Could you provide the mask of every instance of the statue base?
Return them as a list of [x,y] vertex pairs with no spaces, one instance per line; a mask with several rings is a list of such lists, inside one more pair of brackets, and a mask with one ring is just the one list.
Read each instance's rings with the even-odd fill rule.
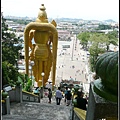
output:
[[106,89],[105,88],[102,84],[102,81],[99,79],[98,79],[94,81],[94,89],[95,93],[96,93],[100,96],[104,98],[109,101],[113,102],[117,102],[118,100],[118,96],[115,95],[111,93]]
[[94,82],[91,82],[90,85],[89,93],[88,106],[86,116],[86,120],[95,120],[104,118],[105,120],[105,118],[108,119],[108,118],[113,120],[117,120],[118,116],[118,103],[108,101],[100,96],[94,92]]

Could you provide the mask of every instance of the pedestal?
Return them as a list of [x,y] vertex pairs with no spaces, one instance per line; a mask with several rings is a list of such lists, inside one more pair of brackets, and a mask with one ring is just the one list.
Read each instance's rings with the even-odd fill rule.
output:
[[116,103],[108,101],[105,99],[101,97],[94,92],[94,87],[93,89],[94,85],[94,82],[90,83],[89,97],[88,102],[88,107],[86,116],[86,120],[95,120],[105,118],[113,118],[117,120],[118,116],[118,103]]

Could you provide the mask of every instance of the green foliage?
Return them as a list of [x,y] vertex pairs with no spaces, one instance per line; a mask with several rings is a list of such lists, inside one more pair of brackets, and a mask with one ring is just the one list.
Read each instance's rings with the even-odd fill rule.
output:
[[107,34],[109,38],[110,39],[114,39],[118,37],[118,33],[115,29],[114,31],[112,31]]
[[97,29],[98,30],[105,30],[113,28],[110,26],[112,25],[108,25],[100,24]]
[[[12,32],[8,31],[8,28],[5,22],[5,20],[2,15],[2,61],[8,61],[8,63],[10,63],[14,65],[16,63],[16,59],[18,59],[18,57],[20,54],[18,51],[22,49],[22,46],[18,43],[21,43],[22,42],[22,38],[21,40],[18,36],[17,38],[14,32]],[[14,44],[19,44],[17,46]]]
[[23,91],[24,90],[28,92],[31,92],[32,82],[32,81],[28,76],[27,74],[23,75],[25,74],[20,74],[18,77],[18,81],[16,81],[22,84]]
[[14,86],[15,85],[17,80],[18,80],[18,76],[19,74],[17,68],[16,68],[11,64],[6,61],[5,61],[3,62],[2,63],[2,86],[6,85],[4,84],[10,84],[8,85]]
[[95,62],[97,58],[100,54],[102,54],[107,51],[109,50],[109,45],[112,44],[117,45],[118,40],[114,37],[118,34],[117,33],[113,31],[114,32],[107,33],[109,34],[99,33],[91,33],[90,36],[89,40],[91,43],[91,45],[89,49],[90,55],[90,65],[91,71],[95,72],[94,71],[94,68]]
[[117,39],[118,35],[118,32],[114,30],[115,31],[110,32],[107,34],[106,34],[109,40],[108,39],[108,43],[107,52],[109,49],[109,45],[112,44],[116,46],[118,46],[118,37]]
[[27,82],[24,88],[25,91],[31,92],[32,82],[32,81],[29,77],[27,81]]
[[105,52],[105,48],[101,48],[99,47],[99,43],[95,42],[94,42],[90,48],[89,50],[90,54],[90,55],[95,56],[99,56],[97,55],[101,54]]
[[2,17],[2,39],[1,37],[2,45],[2,86],[6,85],[4,84],[8,84],[12,86],[14,86],[15,85],[17,80],[18,80],[18,76],[20,75],[17,68],[15,67],[16,61],[17,63],[16,59],[18,59],[19,53],[18,51],[22,49],[22,46],[20,45],[15,46],[15,44],[18,44],[22,42],[22,40],[18,37],[16,37],[15,33],[14,33],[10,31],[8,31],[8,27],[5,22],[7,20],[3,18],[3,15]]
[[93,56],[91,54],[89,59],[90,65],[90,69],[93,73],[94,71],[94,69],[95,65],[94,67],[95,61],[95,60]]
[[105,35],[103,34],[97,33],[93,33],[92,35],[91,33],[90,40],[91,42],[92,40],[92,44],[89,49],[90,57],[90,68],[92,72],[94,72],[94,68],[95,62],[97,58],[99,55],[100,54],[104,53],[106,51],[104,47],[101,45],[105,43],[103,42],[105,42],[107,38],[103,36]]
[[25,82],[28,82],[29,78],[27,74],[25,74]]
[[89,32],[84,32],[80,33],[77,37],[80,41],[80,42],[83,47],[83,48],[87,48],[88,41],[90,36]]
[[24,82],[25,80],[24,75],[20,74],[19,74],[18,78],[18,82],[22,84],[22,88],[24,88]]
[[7,66],[8,63],[6,62],[2,62],[2,86],[6,84],[8,84],[8,82],[10,79],[8,75],[8,71]]
[[94,32],[96,33],[92,33],[91,32],[90,37],[89,41],[91,41],[93,43],[94,42],[102,44],[106,44],[104,43],[108,42],[109,39],[108,38],[106,35],[107,34],[102,33],[98,33]]
[[[83,47],[83,49],[86,48],[88,48],[88,44],[90,47],[89,48],[90,58],[89,60],[90,64],[90,68],[93,73],[94,71],[95,62],[98,56],[103,53],[107,51],[109,51],[109,45],[112,44],[117,46],[118,44],[118,32],[114,30],[115,31],[110,32],[107,34],[103,33],[99,33],[95,32],[96,33],[90,32],[86,32],[80,33],[77,37],[80,41],[80,42]],[[107,25],[99,25],[98,29],[103,30],[107,29],[111,29],[111,26]],[[89,40],[89,44],[88,43]]]

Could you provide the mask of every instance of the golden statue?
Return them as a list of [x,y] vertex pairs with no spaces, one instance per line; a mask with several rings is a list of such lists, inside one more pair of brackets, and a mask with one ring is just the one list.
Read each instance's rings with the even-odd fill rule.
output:
[[[50,23],[48,22],[47,15],[45,9],[44,4],[42,4],[39,11],[38,16],[35,22],[30,22],[26,27],[24,31],[24,35],[25,51],[25,56],[26,70],[26,74],[29,75],[29,65],[31,61],[34,61],[34,64],[32,68],[34,77],[35,77],[35,81],[38,83],[38,87],[42,86],[42,78],[41,73],[44,72],[45,74],[43,80],[43,84],[45,87],[45,84],[49,78],[50,74],[51,70],[52,71],[52,75],[51,73],[53,85],[55,84],[55,79],[56,67],[57,51],[58,37],[58,33],[56,27],[57,25],[55,21],[54,20]],[[32,44],[32,40],[34,37],[34,40],[35,44]],[[31,49],[31,53],[29,55],[29,49]],[[52,45],[52,49],[51,47]]]

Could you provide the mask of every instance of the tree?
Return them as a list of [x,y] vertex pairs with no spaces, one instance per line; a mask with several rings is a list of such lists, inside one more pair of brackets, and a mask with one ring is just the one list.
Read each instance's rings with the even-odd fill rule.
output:
[[[15,33],[14,33],[10,31],[8,31],[8,27],[5,22],[6,21],[2,15],[2,41],[1,39],[2,43],[2,86],[6,85],[4,84],[8,84],[12,85],[15,84],[16,80],[17,81],[19,73],[18,72],[18,68],[15,67],[15,63],[17,63],[17,60],[15,59],[18,59],[20,53],[18,51],[22,49],[22,46],[18,44],[21,43],[22,40],[18,37],[16,37]],[[15,45],[16,44],[18,45]]]
[[[91,32],[84,32],[80,34],[77,36],[80,41],[80,42],[83,46],[83,50],[84,48],[88,48],[88,44],[90,47],[89,46],[90,57],[90,66],[92,71],[94,71],[94,65],[95,61],[99,55],[100,54],[105,53],[103,52],[109,51],[109,45],[112,44],[116,46],[118,42],[118,38],[117,40],[118,35],[117,31],[113,30],[115,31],[113,31],[108,33],[109,34],[101,33],[93,32],[95,33]],[[103,24],[102,26],[101,24],[101,27],[105,27]],[[109,27],[109,26],[105,26],[107,27]]]
[[89,49],[90,55],[90,67],[92,72],[94,72],[94,68],[95,62],[97,58],[99,55],[100,54],[104,53],[106,50],[106,46],[105,48],[106,44],[107,40],[108,42],[108,37],[104,35],[106,34],[102,33],[93,33],[91,34],[90,35],[90,39],[89,40],[91,43],[91,45]]
[[91,70],[94,71],[94,64],[98,56],[103,53],[107,51],[109,51],[109,46],[110,44],[117,45],[118,39],[115,37],[117,36],[116,32],[111,32],[107,34],[101,33],[96,33],[90,34],[89,42],[90,41],[91,41],[91,45],[92,44],[89,50],[90,54],[90,62]]
[[17,80],[18,80],[18,77],[19,73],[15,66],[14,66],[6,61],[2,62],[2,86],[3,86],[7,84],[12,85],[10,86],[14,86],[15,85]]
[[101,24],[98,26],[99,27],[95,29],[100,30],[105,30],[113,28],[110,26],[112,25],[107,25]]
[[100,48],[99,46],[99,42],[94,42],[90,48],[89,50],[90,56],[90,68],[93,73],[94,69],[95,65],[94,67],[95,63],[95,62],[97,58],[99,55],[100,54],[104,53],[106,51],[105,48]]
[[8,63],[15,64],[16,62],[16,58],[17,60],[20,55],[20,53],[18,51],[22,49],[22,47],[19,43],[23,42],[21,41],[23,40],[19,38],[21,37],[16,37],[15,33],[10,31],[8,31],[8,28],[6,24],[5,25],[5,20],[2,15],[2,61],[8,61]]
[[108,41],[106,45],[107,45],[107,51],[109,51],[109,45],[112,44],[116,46],[118,46],[118,37],[117,39],[118,35],[118,33],[115,29],[114,31],[112,31],[105,35],[108,37]]
[[87,46],[90,35],[89,32],[84,32],[80,33],[77,37],[80,41],[80,42],[83,47],[83,50],[84,48],[87,49]]
[[109,39],[113,39],[118,38],[118,32],[115,30],[112,31],[108,33]]

